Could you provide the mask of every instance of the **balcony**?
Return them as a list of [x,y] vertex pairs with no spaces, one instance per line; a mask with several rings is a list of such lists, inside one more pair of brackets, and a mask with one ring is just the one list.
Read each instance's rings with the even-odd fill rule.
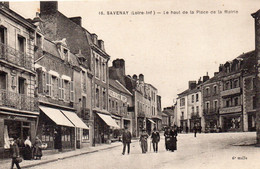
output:
[[8,62],[27,69],[29,70],[32,70],[32,57],[26,54],[25,53],[15,49],[7,45],[0,42],[0,60],[4,60]]
[[203,110],[203,114],[207,116],[208,115],[215,115],[219,114],[219,108],[212,108],[210,109],[205,109]]
[[191,119],[195,119],[200,118],[198,111],[197,113],[191,113]]
[[242,107],[240,104],[240,106],[226,107],[220,109],[220,114],[233,113],[237,112],[241,112],[242,111]]
[[241,92],[241,88],[239,87],[237,88],[235,88],[227,90],[221,91],[220,95],[222,96],[220,97],[224,97],[230,95],[240,94]]
[[26,96],[26,95],[13,92],[8,91],[6,90],[2,90],[1,88],[0,93],[0,106],[17,109],[19,110],[32,111],[38,111],[38,99],[33,97]]

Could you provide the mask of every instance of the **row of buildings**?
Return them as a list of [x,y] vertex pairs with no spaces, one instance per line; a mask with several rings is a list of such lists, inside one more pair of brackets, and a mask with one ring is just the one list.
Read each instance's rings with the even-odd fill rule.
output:
[[10,137],[23,140],[29,135],[33,143],[37,135],[51,149],[71,149],[103,143],[109,143],[119,136],[122,128],[127,127],[135,137],[139,136],[140,129],[146,128],[149,133],[154,127],[161,128],[161,99],[156,88],[152,85],[145,82],[143,74],[130,76],[125,74],[125,62],[122,58],[114,60],[111,67],[108,66],[111,57],[106,53],[103,40],[99,39],[95,33],[91,33],[82,26],[82,17],[69,18],[58,11],[58,1],[40,1],[40,11],[34,19],[26,19],[9,8],[9,2],[1,2],[0,7],[0,155],[8,151]]
[[195,125],[202,127],[202,131],[207,132],[252,131],[259,131],[259,119],[258,110],[259,100],[257,92],[259,92],[258,86],[259,82],[259,71],[257,68],[256,64],[259,59],[259,11],[251,15],[255,18],[256,34],[256,50],[244,53],[230,61],[220,65],[218,71],[214,73],[214,76],[210,78],[208,75],[204,76],[197,81],[189,81],[188,85],[188,89],[180,93],[177,99],[175,124],[186,130],[192,132]]

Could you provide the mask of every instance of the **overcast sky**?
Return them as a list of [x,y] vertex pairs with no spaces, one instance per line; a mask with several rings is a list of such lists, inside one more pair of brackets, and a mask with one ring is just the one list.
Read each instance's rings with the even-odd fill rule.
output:
[[[144,74],[145,82],[150,83],[158,89],[158,93],[162,96],[162,107],[171,106],[179,93],[187,89],[189,80],[197,80],[208,72],[211,78],[217,70],[219,65],[238,56],[244,52],[254,50],[254,21],[250,14],[260,9],[259,0],[189,0],[151,0],[91,0],[89,1],[81,1],[75,2],[59,1],[59,11],[69,17],[77,16],[81,16],[83,26],[92,33],[96,33],[100,39],[104,39],[106,51],[111,57],[111,61],[117,58],[123,58],[126,62],[126,74]],[[39,6],[39,2],[11,2],[10,7],[23,16],[27,18],[33,18]],[[165,15],[161,14],[153,15],[131,15],[131,11],[152,11],[156,12],[171,11],[187,11],[194,10],[195,14],[178,14]],[[197,10],[204,11],[233,10],[237,10],[239,14],[196,14]],[[99,11],[107,12],[108,11],[129,11],[128,15],[99,15]]]

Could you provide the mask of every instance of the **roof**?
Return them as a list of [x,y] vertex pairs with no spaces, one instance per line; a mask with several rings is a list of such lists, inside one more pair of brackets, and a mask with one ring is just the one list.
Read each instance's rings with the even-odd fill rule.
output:
[[115,88],[121,92],[126,93],[124,94],[132,95],[132,93],[125,88],[118,80],[109,79],[109,85],[110,85]]

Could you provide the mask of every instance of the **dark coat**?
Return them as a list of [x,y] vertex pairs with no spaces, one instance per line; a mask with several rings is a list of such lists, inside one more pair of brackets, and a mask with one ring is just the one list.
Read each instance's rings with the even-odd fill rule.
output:
[[10,153],[12,158],[15,158],[19,157],[19,149],[17,144],[15,143],[12,145],[10,145]]
[[122,142],[125,143],[131,143],[131,139],[132,137],[130,132],[128,131],[124,131],[122,135]]
[[160,140],[160,136],[159,132],[155,131],[151,133],[153,134],[151,136],[152,140],[153,143],[158,143]]

